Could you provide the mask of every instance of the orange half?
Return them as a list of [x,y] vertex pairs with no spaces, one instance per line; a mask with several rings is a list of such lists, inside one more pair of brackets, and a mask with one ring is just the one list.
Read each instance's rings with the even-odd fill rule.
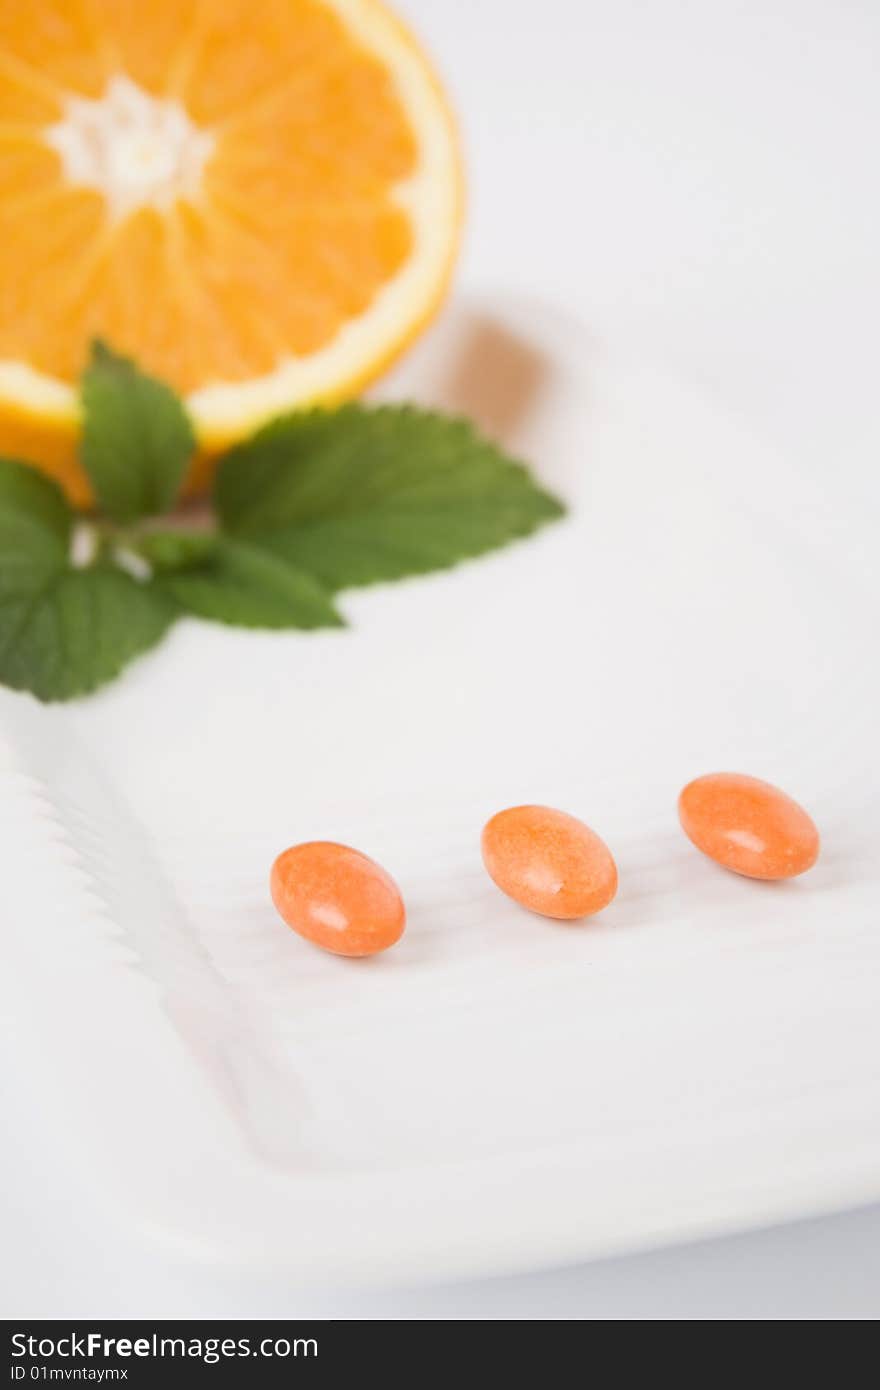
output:
[[60,479],[76,503],[89,503],[89,488],[76,458],[80,415],[76,383],[96,335],[184,394],[202,448],[188,486],[203,485],[214,454],[281,410],[350,395],[380,372],[427,322],[444,294],[456,248],[461,202],[460,166],[452,120],[433,71],[413,39],[376,0],[57,0],[0,0],[0,453],[31,459]]

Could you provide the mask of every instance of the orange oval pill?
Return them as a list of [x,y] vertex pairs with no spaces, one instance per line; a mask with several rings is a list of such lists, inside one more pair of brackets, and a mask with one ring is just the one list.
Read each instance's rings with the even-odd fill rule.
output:
[[680,821],[685,832],[698,849],[726,868],[745,876],[766,880],[786,879],[803,873],[815,864],[819,850],[819,834],[813,821],[800,805],[773,785],[751,776],[733,773],[716,773],[703,776],[689,783],[680,794],[678,805]]
[[604,842],[581,821],[561,811],[537,805],[524,805],[504,810],[493,816],[484,827],[481,844],[484,863],[491,878],[503,892],[522,905],[545,916],[565,920],[581,918],[598,912],[612,900],[617,890],[618,877],[614,859]]
[[385,950],[401,937],[405,924],[405,910],[400,892],[392,878],[381,866],[357,850],[332,842],[308,842],[288,848],[277,857],[271,869],[270,890],[275,907],[288,926],[310,941],[333,953],[351,957],[363,957]]

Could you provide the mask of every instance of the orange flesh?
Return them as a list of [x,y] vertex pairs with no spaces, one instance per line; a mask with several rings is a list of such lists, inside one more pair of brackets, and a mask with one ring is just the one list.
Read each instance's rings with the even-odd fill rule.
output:
[[508,809],[493,816],[483,829],[482,854],[489,875],[501,890],[523,906],[548,917],[565,920],[585,917],[603,909],[615,896],[618,880],[615,862],[605,843],[582,822],[567,814],[547,807],[528,805]]
[[726,868],[745,876],[767,880],[785,879],[801,874],[813,866],[819,854],[819,834],[810,816],[793,800],[771,784],[743,774],[717,773],[698,778],[685,787],[679,798],[679,815],[683,829],[699,850]]
[[398,887],[384,869],[359,851],[331,842],[310,842],[291,847],[278,856],[271,870],[270,889],[275,907],[288,926],[313,943],[333,953],[353,957],[363,957],[385,950],[401,937],[405,924],[405,910]]
[[[408,258],[412,242],[409,218],[391,197],[394,186],[415,170],[415,140],[385,68],[353,41],[336,15],[314,0],[149,0],[35,0],[25,5],[0,3],[0,358],[20,361],[61,380],[76,380],[95,334],[186,393],[212,383],[244,381],[271,372],[286,355],[306,355],[330,342],[348,319],[365,309]],[[101,192],[66,182],[60,156],[45,143],[44,130],[60,120],[69,96],[99,98],[118,75],[125,75],[147,93],[179,101],[194,124],[215,137],[196,198],[181,198],[166,211],[145,206],[113,221]]]

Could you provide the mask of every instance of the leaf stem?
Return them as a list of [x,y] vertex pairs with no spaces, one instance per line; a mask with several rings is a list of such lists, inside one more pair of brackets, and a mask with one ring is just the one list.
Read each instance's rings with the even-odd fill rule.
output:
[[69,556],[71,567],[75,569],[84,569],[92,566],[104,548],[104,534],[102,524],[93,521],[79,520],[74,525],[71,532]]

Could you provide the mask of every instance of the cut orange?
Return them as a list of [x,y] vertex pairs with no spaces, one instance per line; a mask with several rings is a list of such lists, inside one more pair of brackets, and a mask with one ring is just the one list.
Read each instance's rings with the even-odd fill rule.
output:
[[96,335],[184,394],[202,449],[187,486],[203,485],[213,454],[281,410],[349,395],[379,373],[426,322],[442,299],[456,248],[461,199],[459,162],[452,122],[434,73],[412,38],[375,0],[49,0],[0,0],[0,454],[33,459],[60,480],[78,504],[91,500],[77,457],[79,410],[76,383]]

